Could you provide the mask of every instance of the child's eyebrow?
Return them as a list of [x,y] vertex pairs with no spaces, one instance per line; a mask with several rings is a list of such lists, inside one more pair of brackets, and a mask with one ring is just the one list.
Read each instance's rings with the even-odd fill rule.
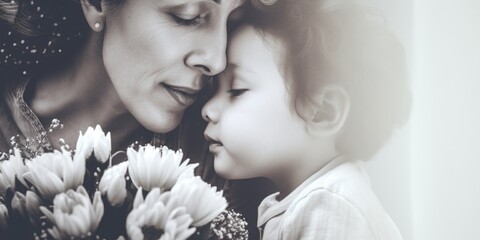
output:
[[227,71],[234,71],[239,68],[238,64],[234,63],[229,63],[227,69]]
[[226,71],[238,73],[243,73],[241,72],[248,73],[252,73],[255,72],[247,67],[239,65],[235,63],[229,63]]
[[239,84],[247,84],[256,79],[256,71],[253,70],[244,64],[240,64],[232,63],[233,62],[229,63],[225,72],[230,75],[230,79],[231,83],[236,85]]

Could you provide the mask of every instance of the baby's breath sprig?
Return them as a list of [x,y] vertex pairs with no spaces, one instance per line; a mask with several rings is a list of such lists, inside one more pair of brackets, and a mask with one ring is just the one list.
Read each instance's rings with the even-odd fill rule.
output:
[[241,214],[236,212],[232,210],[226,210],[219,215],[214,219],[210,225],[210,233],[209,240],[248,240],[248,233],[247,226],[248,224]]
[[62,138],[60,138],[59,141],[60,146],[62,150],[64,150],[68,152],[72,155],[74,154],[74,150],[72,149],[71,148],[68,144],[66,144],[65,140]]
[[139,142],[140,141],[136,141],[132,143],[127,147],[132,148],[133,148],[133,149],[138,151],[138,150],[141,145]]
[[[60,130],[64,128],[64,126],[60,121],[60,120],[54,118],[51,123],[48,129],[47,130],[36,137],[36,142],[38,143],[37,148],[38,150],[47,149],[51,149],[50,143],[47,137],[48,133],[52,133],[53,131]],[[60,146],[68,148],[66,149],[67,151],[70,147],[63,141],[63,145],[62,142],[63,139],[60,139]]]
[[[19,149],[23,156],[30,159],[35,157],[41,154],[47,150],[51,150],[51,146],[47,134],[59,129],[63,129],[64,125],[59,122],[61,121],[57,119],[53,119],[48,129],[40,134],[34,138],[30,138],[28,137],[24,139],[17,135],[11,137],[10,141],[13,149],[15,148]],[[7,153],[0,153],[0,160],[8,157]],[[60,142],[60,144],[68,150],[71,148],[64,143]],[[12,149],[9,154],[11,155],[13,154]]]
[[49,132],[53,132],[54,130],[60,128],[58,129],[63,129],[64,127],[64,125],[60,122],[61,121],[57,119],[53,119],[47,131]]
[[18,148],[17,149],[21,150],[22,155],[24,155],[24,157],[31,158],[37,156],[38,148],[35,140],[30,138],[23,139],[18,135],[10,137],[10,141],[13,148],[9,151],[10,155],[14,154],[12,149]]

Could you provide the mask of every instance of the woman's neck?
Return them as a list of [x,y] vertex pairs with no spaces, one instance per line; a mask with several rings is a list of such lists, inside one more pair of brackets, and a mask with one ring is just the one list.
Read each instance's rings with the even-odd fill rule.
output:
[[105,132],[110,131],[112,135],[112,149],[117,150],[129,143],[132,138],[142,127],[125,108],[118,95],[104,67],[102,58],[101,39],[100,34],[91,34],[82,50],[63,68],[55,72],[48,73],[35,80],[32,97],[30,101],[32,109],[39,117],[44,126],[48,125],[53,118],[57,118],[64,124],[65,128],[48,135],[55,148],[59,148],[58,139],[63,138],[69,145],[74,146],[78,137],[79,131],[84,131],[90,126],[94,127],[98,124],[103,128]]

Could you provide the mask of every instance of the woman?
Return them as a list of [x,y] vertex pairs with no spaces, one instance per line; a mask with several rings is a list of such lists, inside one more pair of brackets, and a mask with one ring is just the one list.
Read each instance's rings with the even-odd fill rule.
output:
[[12,0],[0,2],[0,45],[0,82],[1,86],[0,113],[0,151],[7,151],[10,147],[10,136],[33,137],[42,134],[53,118],[59,118],[66,128],[48,135],[48,142],[55,148],[59,147],[58,139],[62,137],[70,146],[77,140],[79,130],[98,124],[111,133],[113,151],[121,149],[137,140],[152,141],[156,144],[167,144],[174,148],[181,147],[187,156],[203,164],[197,170],[205,180],[224,188],[229,199],[242,212],[249,212],[245,204],[252,201],[232,196],[235,188],[229,188],[213,174],[207,156],[202,134],[204,124],[200,118],[199,107],[192,107],[187,113],[181,126],[172,132],[180,123],[185,111],[195,100],[210,77],[222,71],[226,64],[225,56],[227,37],[227,25],[241,14],[245,7],[242,0],[200,0],[196,1],[178,0],[83,0],[79,3],[73,0]]
[[[41,133],[42,127],[47,126],[54,117],[65,123],[66,129],[50,136],[52,144],[58,148],[57,138],[61,136],[69,143],[74,143],[79,131],[98,123],[114,135],[113,149],[119,149],[128,144],[143,127],[153,132],[164,133],[171,131],[178,125],[186,108],[191,105],[206,82],[205,77],[215,75],[224,69],[227,28],[227,22],[231,12],[239,9],[243,1],[196,1],[166,0],[118,1],[82,0],[80,5],[72,0],[62,1],[34,1],[10,1],[2,5],[16,5],[17,12],[4,10],[3,18],[9,22],[12,29],[6,32],[7,46],[3,49],[5,64],[2,69],[7,72],[10,65],[19,66],[21,73],[30,77],[26,86],[25,102],[38,118],[39,122],[33,121],[34,131],[20,122],[24,120],[14,115],[14,120],[23,135],[31,137]],[[31,60],[15,56],[13,61],[11,55],[18,53],[17,48],[24,49],[24,55],[51,55],[47,57],[40,56],[39,63],[43,68],[39,71],[27,69],[36,59],[30,56]],[[62,28],[81,29],[76,35],[61,32]],[[42,26],[55,24],[59,30]],[[39,47],[41,40],[47,41],[47,46]],[[71,14],[70,10],[77,10],[75,20]],[[20,19],[27,14],[32,19]],[[12,80],[18,83],[17,79],[4,79],[3,82]],[[70,45],[62,42],[74,41]],[[57,61],[48,65],[47,61]],[[10,75],[3,78],[16,78]]]

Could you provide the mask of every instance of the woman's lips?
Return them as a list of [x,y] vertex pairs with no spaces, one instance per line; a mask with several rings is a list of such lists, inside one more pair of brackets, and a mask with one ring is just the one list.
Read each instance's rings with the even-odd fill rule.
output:
[[187,107],[193,104],[199,91],[199,90],[192,89],[184,87],[173,86],[166,84],[162,83],[162,84],[175,101],[176,101],[181,105]]

